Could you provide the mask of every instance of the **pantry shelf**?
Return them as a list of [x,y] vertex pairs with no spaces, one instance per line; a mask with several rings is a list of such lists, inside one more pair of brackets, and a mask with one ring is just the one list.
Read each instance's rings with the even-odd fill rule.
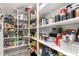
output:
[[22,36],[20,37],[4,37],[4,39],[9,39],[20,38],[27,38],[29,36]]
[[[0,26],[0,46],[1,44],[0,49],[0,55],[4,56],[8,55],[6,56],[15,56],[19,55],[18,56],[22,55],[24,56],[28,56],[29,53],[29,56],[33,56],[32,53],[33,51],[35,54],[35,56],[79,56],[79,4],[74,3],[70,4],[72,3],[54,3],[56,4],[50,3],[42,3],[36,4],[36,3],[34,4],[16,4],[18,5],[14,4],[10,5],[11,4],[0,4],[0,6],[3,6],[1,7],[0,7],[2,11],[0,17],[1,21],[0,22],[1,23]],[[21,54],[22,53],[24,54]]]
[[33,40],[37,40],[36,37],[29,37],[32,38]]
[[[73,55],[72,53],[67,52],[63,50],[59,47],[57,46],[52,42],[46,42],[42,40],[39,40],[37,41],[53,49],[55,49],[55,50],[65,54],[65,55],[70,56],[75,56],[77,55]],[[32,39],[37,40],[35,37],[31,37]]]
[[24,20],[20,19],[17,21],[22,22],[27,22],[29,20]]
[[65,54],[65,55],[70,56],[77,56],[75,55],[74,55],[61,49],[61,48],[57,46],[53,43],[52,42],[50,43],[51,42],[46,42],[42,40],[39,40],[39,42],[53,49],[55,49],[55,50]]
[[37,29],[37,27],[30,27],[30,29]]
[[[8,52],[5,53],[5,56],[10,56],[8,55],[15,56],[20,56],[20,54],[23,54],[21,56],[25,56],[30,55],[30,51],[29,48],[25,47],[24,48],[26,49],[21,48],[23,49],[19,49],[15,51],[16,50],[12,51],[12,50]],[[6,49],[5,51],[7,51]]]
[[21,37],[16,37],[19,38],[28,38],[28,36],[23,36]]
[[74,18],[70,19],[69,19],[57,22],[56,22],[49,24],[41,26],[39,27],[42,28],[55,26],[59,26],[71,24],[79,23],[79,17]]
[[17,28],[20,30],[27,30],[29,28]]
[[18,37],[4,37],[4,39],[13,39]]
[[26,46],[30,45],[28,44],[24,45],[16,46],[4,48],[4,50],[16,48]]

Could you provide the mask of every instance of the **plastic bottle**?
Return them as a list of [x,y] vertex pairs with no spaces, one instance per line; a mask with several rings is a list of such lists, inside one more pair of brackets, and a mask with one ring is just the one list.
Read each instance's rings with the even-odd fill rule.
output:
[[60,34],[57,34],[56,41],[56,45],[59,46],[60,46],[60,41],[61,37],[60,39]]
[[79,30],[78,28],[76,35],[77,42],[79,42]]

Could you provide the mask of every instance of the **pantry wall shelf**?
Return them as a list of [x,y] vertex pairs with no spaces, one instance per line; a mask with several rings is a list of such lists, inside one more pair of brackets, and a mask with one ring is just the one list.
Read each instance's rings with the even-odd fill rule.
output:
[[[4,54],[7,56],[11,55],[12,56],[16,56],[17,54],[17,57],[19,53],[20,54],[25,52],[25,53],[29,51],[29,52],[31,51],[27,48],[25,49],[21,49],[14,51],[10,51],[7,53]],[[23,56],[24,56],[24,55],[23,54]]]
[[17,28],[20,30],[27,30],[29,28]]
[[28,29],[37,29],[37,27],[31,27]]
[[77,55],[73,55],[73,54],[63,50],[59,47],[54,44],[56,43],[50,42],[46,42],[42,40],[39,40],[39,42],[53,49],[55,49],[55,50],[60,52],[68,56],[75,56]]
[[28,38],[28,36],[23,36],[21,37],[16,37],[19,38]]
[[4,39],[13,39],[18,37],[4,37]]
[[23,36],[21,37],[4,37],[4,39],[10,39],[21,38],[28,38],[28,36]]
[[[10,50],[15,48],[19,48],[19,47],[26,47],[31,44],[30,43],[28,43],[30,41],[28,40],[29,37],[28,37],[28,33],[27,32],[28,32],[28,27],[27,27],[28,26],[28,22],[27,22],[29,20],[25,19],[23,20],[23,19],[19,19],[19,17],[17,17],[17,21],[13,24],[16,28],[13,27],[8,27],[6,28],[7,31],[7,28],[16,29],[16,32],[13,33],[13,32],[11,32],[12,35],[8,35],[8,36],[6,35],[7,37],[4,37],[5,40],[4,40],[4,51],[10,49]],[[19,15],[20,11],[17,9],[17,11],[18,12],[17,15]],[[5,17],[3,19],[6,20]],[[27,18],[28,16],[26,16]],[[9,34],[8,32],[6,31]],[[16,33],[16,34],[13,34]],[[5,51],[4,54],[5,54]],[[8,23],[10,23],[8,22]],[[8,36],[10,36],[8,37]],[[13,20],[13,19],[12,19]],[[4,22],[3,22],[4,23]],[[5,33],[5,32],[4,32]]]
[[61,26],[71,24],[79,23],[79,17],[74,18],[70,19],[69,19],[57,22],[56,22],[49,24],[41,26],[39,27],[41,28],[49,27],[56,26]]
[[30,45],[28,44],[24,45],[17,46],[9,47],[4,48],[4,50],[16,48],[26,46]]
[[[40,26],[40,28],[50,27],[55,26],[59,26],[71,24],[79,23],[79,17],[75,17],[77,18],[68,19],[63,21],[56,22],[49,24],[45,24],[47,25]],[[37,27],[30,27],[30,29],[37,29]]]
[[24,20],[20,19],[17,21],[22,22],[28,22],[28,20]]
[[[38,43],[39,42],[55,50],[65,54],[65,55],[70,56],[77,56],[73,54],[65,51],[63,50],[59,47],[54,44],[56,43],[50,42],[46,42],[42,40],[38,40]],[[31,37],[32,39],[37,41],[37,39],[35,37]]]
[[[58,35],[63,33],[65,31],[63,30],[70,29],[68,30],[76,28],[75,29],[76,31],[78,27],[79,29],[79,17],[75,15],[76,18],[72,17],[69,17],[71,13],[69,12],[67,13],[70,13],[66,16],[61,14],[60,11],[63,8],[61,7],[66,7],[66,6],[71,4],[69,3],[54,3],[56,4],[50,3],[39,3],[41,4],[37,4],[36,8],[35,5],[33,9],[31,12],[26,11],[28,12],[24,12],[26,6],[24,5],[25,6],[21,8],[24,8],[22,9],[21,10],[19,6],[17,10],[16,8],[17,13],[16,11],[16,15],[15,14],[13,15],[12,14],[13,18],[11,19],[15,21],[6,21],[10,19],[6,19],[6,17],[3,17],[3,20],[7,20],[4,22],[5,21],[0,22],[2,23],[2,32],[0,33],[1,35],[1,43],[0,45],[5,44],[2,46],[1,47],[2,50],[0,51],[0,55],[5,55],[6,57],[6,55],[10,56],[13,55],[17,55],[19,53],[24,52],[28,49],[25,48],[30,48],[27,50],[31,51],[29,52],[30,54],[33,50],[34,48],[37,55],[38,56],[42,56],[42,52],[44,47],[41,47],[41,45],[42,45],[48,48],[49,50],[48,49],[49,55],[50,53],[53,57],[54,56],[52,52],[53,52],[53,50],[57,52],[56,54],[57,57],[58,56],[59,56],[61,55],[57,55],[57,54],[61,53],[61,54],[68,56],[76,56],[78,55],[79,57],[79,44],[75,44],[71,43],[70,44],[67,42],[63,42],[63,41],[62,39],[60,43],[60,37],[59,39],[59,43],[61,44],[56,45],[57,42],[56,41],[57,39],[54,38],[56,38],[58,37]],[[4,28],[4,23],[8,25],[11,25],[9,26],[5,26]],[[61,17],[65,16],[63,17],[66,17],[62,19]],[[55,32],[57,34],[52,34]],[[77,32],[78,31],[74,32],[77,33]],[[67,40],[69,40],[68,37]],[[28,4],[27,6],[29,7]],[[57,17],[58,16],[59,14],[59,17]],[[10,17],[10,16],[6,16],[9,17]],[[25,50],[20,50],[23,49]],[[17,16],[15,17],[13,16],[15,16]],[[57,18],[56,20],[56,16]],[[15,18],[16,20],[14,20]],[[45,23],[44,21],[45,19]],[[54,41],[53,39],[54,39],[55,39]],[[62,33],[59,33],[60,32]],[[41,43],[43,44],[40,44]],[[58,46],[59,45],[61,46]]]
[[36,40],[37,40],[36,37],[30,37],[31,39]]

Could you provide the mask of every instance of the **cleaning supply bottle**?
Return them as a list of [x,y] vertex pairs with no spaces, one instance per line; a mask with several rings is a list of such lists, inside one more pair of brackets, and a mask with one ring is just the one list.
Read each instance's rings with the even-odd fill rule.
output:
[[43,18],[42,21],[42,26],[48,24],[48,19],[47,18]]
[[60,21],[65,20],[66,20],[66,16],[67,10],[68,9],[64,8],[60,10]]
[[70,40],[71,42],[75,42],[76,38],[76,34],[75,31],[72,31],[71,33]]
[[60,39],[60,34],[57,34],[56,41],[56,45],[59,46],[60,46],[60,41],[61,37]]

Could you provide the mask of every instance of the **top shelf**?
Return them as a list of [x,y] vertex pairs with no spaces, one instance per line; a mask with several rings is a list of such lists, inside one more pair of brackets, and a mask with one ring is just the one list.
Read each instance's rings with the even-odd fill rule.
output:
[[75,17],[77,18],[74,18],[62,21],[56,22],[49,24],[41,26],[39,27],[42,28],[54,26],[59,26],[71,24],[79,23],[79,17]]
[[[55,22],[48,24],[40,26],[39,28],[45,28],[50,27],[61,26],[66,25],[79,23],[79,17],[77,17],[75,18],[69,19],[57,22]],[[30,27],[30,29],[37,29],[37,27]]]

